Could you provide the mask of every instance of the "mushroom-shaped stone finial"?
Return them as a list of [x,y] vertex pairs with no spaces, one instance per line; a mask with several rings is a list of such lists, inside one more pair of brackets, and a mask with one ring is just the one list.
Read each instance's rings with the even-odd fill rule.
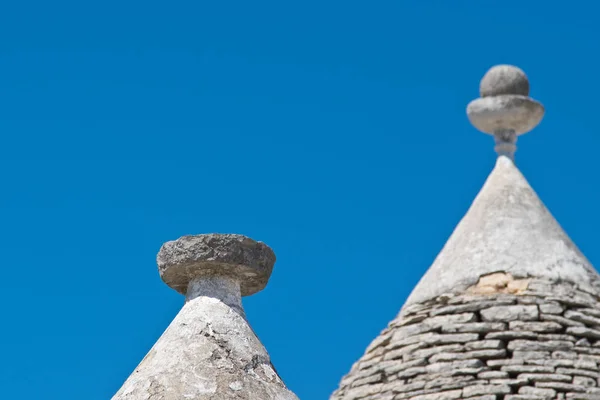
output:
[[503,155],[513,159],[516,148],[517,136],[527,133],[538,125],[544,114],[544,107],[538,102],[529,97],[529,80],[523,71],[515,66],[505,65],[498,65],[490,69],[484,76],[480,84],[480,93],[481,97],[471,102],[467,108],[467,114],[470,121],[477,129],[485,133],[494,135],[496,142],[495,150],[499,155]]
[[245,236],[236,234],[203,234],[186,236],[164,243],[157,257],[158,268],[162,280],[173,289],[189,297],[196,282],[218,279],[233,282],[241,296],[251,295],[265,288],[272,271],[275,261],[275,253],[264,243],[255,241]]

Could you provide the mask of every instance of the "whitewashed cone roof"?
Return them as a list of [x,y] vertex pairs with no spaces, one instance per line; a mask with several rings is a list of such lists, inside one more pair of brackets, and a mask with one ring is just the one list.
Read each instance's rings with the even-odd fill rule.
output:
[[517,137],[533,129],[543,119],[544,106],[529,97],[529,83],[524,72],[514,66],[502,65],[490,69],[483,78],[480,87],[481,97],[467,106],[468,117],[477,129],[494,136],[498,157],[495,167],[471,206],[432,265],[414,289],[399,314],[368,347],[365,353],[352,367],[330,400],[493,400],[600,399],[600,276],[563,230],[514,164]]
[[228,399],[251,400],[297,400],[296,396],[288,390],[271,363],[269,355],[246,319],[241,301],[241,295],[250,295],[261,290],[266,286],[275,262],[275,255],[268,246],[241,235],[223,234],[208,234],[182,237],[177,240],[165,243],[160,250],[157,260],[161,277],[169,286],[186,296],[186,302],[174,320],[115,395],[112,400],[224,400]]

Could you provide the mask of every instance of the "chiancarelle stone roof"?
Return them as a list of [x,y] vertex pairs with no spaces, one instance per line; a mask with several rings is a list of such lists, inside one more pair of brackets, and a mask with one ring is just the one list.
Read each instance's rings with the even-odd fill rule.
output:
[[494,136],[499,157],[495,167],[470,208],[430,268],[415,288],[399,314],[370,345],[332,395],[330,400],[487,400],[600,399],[600,276],[558,224],[514,164],[517,137],[533,129],[540,121],[544,112],[543,105],[528,97],[529,83],[523,71],[515,67],[503,65],[492,68],[484,77],[480,87],[481,97],[468,105],[467,112],[470,121],[480,130]]

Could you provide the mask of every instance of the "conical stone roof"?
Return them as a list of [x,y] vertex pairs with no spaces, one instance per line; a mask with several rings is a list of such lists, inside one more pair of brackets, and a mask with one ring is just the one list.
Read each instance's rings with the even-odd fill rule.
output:
[[267,283],[275,261],[275,255],[268,246],[241,235],[221,234],[186,236],[163,245],[158,256],[159,271],[163,280],[174,289],[186,295],[186,303],[167,329],[116,394],[112,400],[223,400],[228,399],[251,400],[297,400],[296,396],[287,389],[272,364],[268,353],[247,322],[241,303],[241,295],[250,295],[263,289]]
[[478,129],[494,135],[499,156],[495,167],[470,208],[430,268],[417,285],[399,314],[370,345],[331,397],[332,400],[434,400],[477,399],[481,400],[600,399],[600,276],[561,228],[515,165],[513,161],[517,136],[531,130],[541,119],[544,107],[528,97],[529,85],[523,72],[516,67],[500,66],[488,71],[481,84],[482,97],[468,106],[469,118]]

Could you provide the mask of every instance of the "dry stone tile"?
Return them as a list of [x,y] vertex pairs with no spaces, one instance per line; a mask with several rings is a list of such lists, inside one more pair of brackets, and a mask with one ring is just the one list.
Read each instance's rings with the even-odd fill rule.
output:
[[586,392],[586,387],[582,386],[571,384],[560,382],[536,382],[534,386],[541,388],[549,388],[564,392]]
[[508,322],[517,320],[524,321],[533,321],[539,319],[539,308],[535,305],[511,305],[509,306],[496,306],[485,309],[480,312],[481,317],[484,322]]
[[552,373],[556,370],[552,367],[547,366],[529,365],[508,365],[501,367],[501,371],[505,371],[509,373],[514,373],[518,374],[527,373]]
[[597,385],[597,379],[589,378],[591,377],[581,376],[575,376],[572,381],[574,385],[578,385],[586,387],[596,387]]
[[573,378],[568,375],[559,374],[555,373],[525,373],[517,375],[517,379],[525,379],[532,382],[565,382],[570,383]]
[[426,394],[414,397],[410,400],[451,400],[460,399],[462,395],[462,390],[452,390],[448,391],[438,392],[434,394]]
[[532,322],[522,321],[513,321],[509,323],[509,329],[515,331],[538,332],[542,333],[555,332],[561,331],[564,327],[562,325],[556,322],[549,321],[545,322]]
[[552,351],[567,350],[575,346],[573,343],[568,341],[555,341],[539,342],[528,340],[513,340],[508,343],[507,348],[512,351],[518,350],[521,351]]
[[487,333],[491,332],[502,331],[506,329],[506,324],[501,322],[472,322],[474,323],[456,324],[451,324],[442,326],[442,332],[449,333]]
[[470,397],[489,394],[496,394],[498,395],[503,394],[507,394],[511,393],[511,389],[509,385],[501,384],[492,384],[488,385],[478,385],[468,386],[463,389],[463,393],[464,397]]
[[553,321],[565,326],[585,326],[585,324],[584,323],[573,320],[557,315],[547,314],[541,313],[539,318],[543,321]]
[[577,311],[567,310],[564,314],[565,317],[572,320],[584,323],[585,324],[595,326],[600,326],[600,318],[594,317]]
[[529,386],[524,386],[519,389],[518,393],[524,395],[528,395],[537,396],[545,400],[550,400],[555,399],[557,392],[553,389],[547,389],[537,388]]
[[502,331],[504,332],[498,331],[500,332],[493,332],[486,334],[485,339],[513,340],[514,339],[527,339],[536,340],[538,336],[535,332],[515,331]]
[[593,339],[600,339],[600,330],[588,328],[586,327],[569,327],[566,329],[566,333],[577,336],[582,337]]
[[505,347],[505,343],[500,340],[482,340],[480,341],[476,341],[468,343],[464,346],[466,350],[470,350],[491,349],[501,349]]
[[564,311],[564,307],[558,303],[556,302],[546,302],[539,304],[539,308],[542,313],[551,314],[562,314]]
[[503,301],[493,300],[489,300],[485,301],[475,301],[464,304],[446,306],[431,310],[431,316],[447,314],[453,314],[467,312],[475,312],[487,308],[504,304],[514,304],[515,300],[507,300]]

